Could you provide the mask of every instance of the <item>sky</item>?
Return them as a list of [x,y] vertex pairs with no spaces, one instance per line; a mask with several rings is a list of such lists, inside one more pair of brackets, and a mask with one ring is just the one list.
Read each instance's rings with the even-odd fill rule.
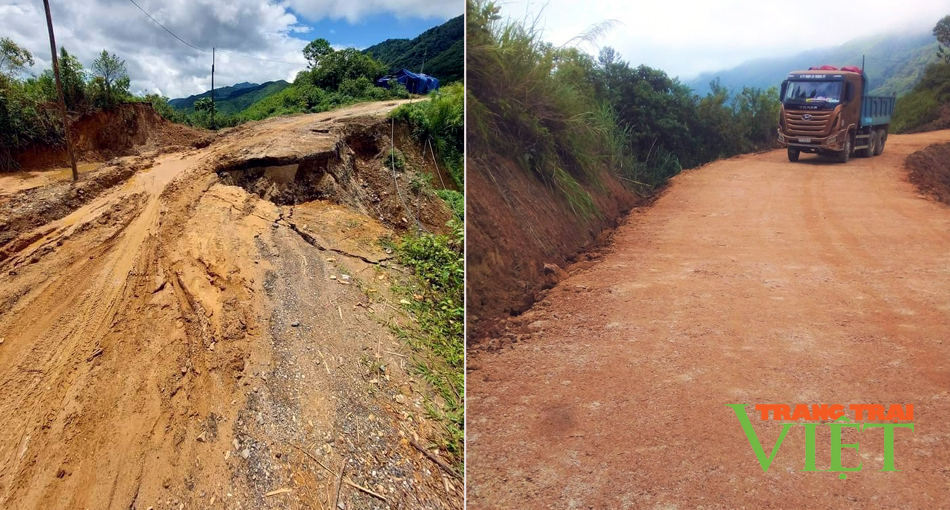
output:
[[[50,0],[57,45],[76,55],[88,71],[96,57],[104,48],[124,59],[131,79],[131,90],[136,93],[157,93],[173,98],[200,93],[210,88],[211,46],[215,47],[215,87],[247,81],[257,83],[279,79],[290,80],[306,66],[301,51],[308,42],[321,36],[337,48],[350,47],[364,48],[390,38],[411,38],[464,12],[463,0],[205,0],[134,0],[138,5],[182,39],[205,52],[196,50],[178,41],[150,19],[129,0]],[[36,64],[27,72],[36,75],[51,67],[49,42],[43,3],[38,0],[0,0],[0,37],[9,37],[32,52]],[[270,62],[243,57],[239,54],[280,61]]]
[[[661,0],[641,1],[619,0],[588,0],[581,2],[566,0],[501,0],[502,15],[518,19],[534,19],[540,11],[539,28],[543,29],[543,38],[556,45],[564,44],[595,24],[610,20],[620,22],[596,45],[613,47],[628,61],[635,65],[645,64],[687,81],[703,72],[727,69],[753,59],[795,54],[805,50],[839,45],[856,38],[894,32],[929,32],[940,19],[950,13],[950,3],[946,0],[862,0],[858,2],[837,2],[826,0],[796,0],[792,2],[768,0]],[[585,51],[596,53],[597,49],[585,45]]]

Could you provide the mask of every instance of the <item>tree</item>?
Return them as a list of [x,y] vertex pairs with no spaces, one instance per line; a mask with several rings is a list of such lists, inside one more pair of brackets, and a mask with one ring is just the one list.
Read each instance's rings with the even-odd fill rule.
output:
[[950,63],[950,14],[941,19],[936,25],[933,30],[933,34],[941,45],[937,53],[943,58],[946,63]]
[[195,101],[193,106],[196,113],[203,111],[211,112],[214,107],[212,102],[209,97],[205,97],[199,99]]
[[27,65],[31,66],[35,64],[30,51],[18,45],[9,38],[5,37],[0,39],[0,74],[11,77],[24,70]]
[[[120,93],[127,93],[129,79],[127,70],[125,65],[125,61],[121,60],[114,54],[110,54],[104,49],[99,56],[93,63],[93,69],[97,78],[95,85],[104,89],[100,92],[104,93],[104,104],[101,106],[113,106],[119,102],[120,97]],[[124,90],[119,90],[122,85],[124,85]]]
[[304,48],[303,53],[306,59],[309,63],[309,67],[312,68],[319,66],[321,60],[328,55],[333,53],[334,51],[327,40],[322,38],[319,38],[312,41]]
[[[84,111],[88,105],[86,90],[86,73],[82,65],[76,57],[68,53],[65,48],[61,46],[59,59],[60,75],[66,106],[69,111],[78,112]],[[52,70],[46,69],[39,78],[39,85],[45,96],[55,101],[56,95],[55,82]]]
[[326,90],[337,90],[340,84],[346,79],[355,80],[363,76],[372,83],[386,72],[387,67],[369,56],[354,48],[347,48],[327,54],[320,60],[320,64],[311,71],[312,80],[315,85]]

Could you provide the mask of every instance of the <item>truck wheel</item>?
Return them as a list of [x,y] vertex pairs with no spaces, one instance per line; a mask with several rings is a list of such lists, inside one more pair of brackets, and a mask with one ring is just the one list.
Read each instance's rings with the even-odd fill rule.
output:
[[867,139],[867,147],[863,149],[857,150],[858,154],[862,157],[869,158],[873,156],[875,150],[876,140],[876,133],[872,131],[869,135]]
[[791,148],[788,148],[787,153],[789,162],[797,162],[799,158],[800,154],[800,150]]
[[886,132],[883,130],[877,130],[876,133],[878,138],[874,153],[875,156],[882,154],[883,152],[886,139]]
[[869,148],[870,152],[870,156],[876,156],[881,153],[879,148],[881,143],[879,132],[876,130],[872,130],[870,137],[871,141],[871,145]]
[[849,161],[853,145],[852,136],[848,135],[845,143],[844,150],[838,153],[838,161],[841,163],[846,163]]

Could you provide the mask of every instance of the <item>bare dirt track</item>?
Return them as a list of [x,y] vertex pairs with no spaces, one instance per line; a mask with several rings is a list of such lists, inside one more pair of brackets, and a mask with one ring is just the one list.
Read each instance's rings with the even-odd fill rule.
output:
[[[890,137],[884,154],[873,159],[854,158],[846,166],[806,155],[798,165],[787,162],[784,151],[737,157],[679,175],[653,206],[632,212],[595,266],[576,270],[527,312],[508,322],[506,334],[481,340],[468,360],[468,504],[471,509],[532,508],[736,509],[787,508],[944,509],[950,499],[950,223],[950,209],[925,197],[909,182],[902,164],[910,153],[950,138],[949,131]],[[883,432],[845,430],[843,443],[859,442],[861,450],[844,449],[843,465],[864,468],[841,480],[836,472],[804,472],[805,436],[802,427],[794,427],[764,474],[729,404],[745,404],[767,454],[782,429],[776,422],[761,422],[751,404],[915,404],[915,431],[897,430],[895,444],[896,472],[883,472]],[[817,468],[829,469],[829,427],[818,426]]]
[[[430,391],[411,375],[410,352],[390,334],[389,324],[408,322],[390,288],[407,277],[379,241],[407,231],[409,224],[390,171],[379,163],[390,146],[388,113],[399,102],[387,102],[247,124],[221,134],[207,148],[148,154],[86,174],[78,186],[32,175],[32,183],[0,194],[0,210],[9,213],[39,203],[37,221],[1,221],[0,271],[0,509],[331,508],[336,500],[346,508],[461,508],[461,485],[410,444],[410,440],[429,447],[439,428],[425,417],[423,401]],[[438,232],[451,215],[437,198],[411,196],[423,224]],[[410,175],[396,177],[405,195]]]

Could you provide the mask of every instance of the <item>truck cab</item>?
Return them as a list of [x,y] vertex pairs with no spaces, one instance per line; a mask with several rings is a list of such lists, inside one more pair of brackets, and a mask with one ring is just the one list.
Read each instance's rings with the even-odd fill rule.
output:
[[787,149],[789,161],[797,161],[801,152],[836,156],[840,162],[847,162],[853,153],[868,157],[880,154],[883,150],[895,98],[890,96],[867,96],[867,77],[857,68],[845,70],[822,65],[822,68],[791,72],[782,84],[780,96],[781,108],[778,132],[778,142]]

